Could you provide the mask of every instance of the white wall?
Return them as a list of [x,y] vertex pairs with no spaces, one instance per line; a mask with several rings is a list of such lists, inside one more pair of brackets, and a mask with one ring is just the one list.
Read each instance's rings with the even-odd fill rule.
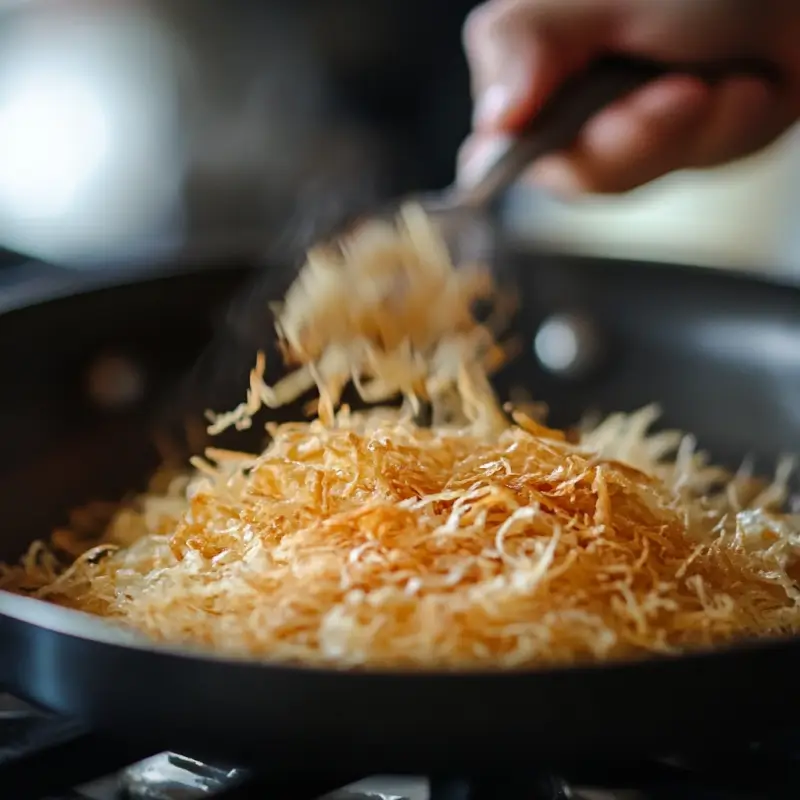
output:
[[621,198],[591,198],[572,204],[560,204],[520,186],[510,203],[508,220],[515,235],[561,249],[627,258],[749,268],[775,268],[800,272],[800,126],[768,150],[750,159],[719,169],[675,174]]

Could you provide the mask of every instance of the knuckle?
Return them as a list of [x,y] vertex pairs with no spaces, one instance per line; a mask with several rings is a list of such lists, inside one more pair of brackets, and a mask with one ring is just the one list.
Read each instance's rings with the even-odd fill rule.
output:
[[503,4],[497,0],[490,0],[474,8],[468,15],[463,26],[462,39],[467,54],[471,56],[480,49],[481,43],[494,36],[498,28],[503,9]]

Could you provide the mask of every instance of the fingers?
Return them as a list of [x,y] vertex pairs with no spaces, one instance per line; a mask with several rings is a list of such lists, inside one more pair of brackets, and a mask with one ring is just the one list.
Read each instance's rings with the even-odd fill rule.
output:
[[[800,115],[800,62],[794,76],[769,42],[767,31],[776,28],[775,15],[756,14],[753,3],[743,0],[737,5],[727,0],[674,0],[654,5],[635,0],[492,0],[470,14],[463,36],[472,75],[475,106],[473,132],[459,155],[459,179],[478,174],[504,136],[509,136],[531,118],[564,80],[603,53],[613,51],[677,62],[713,60],[762,53],[787,74],[789,89],[747,77],[733,77],[712,87],[686,76],[674,75],[661,79],[608,108],[588,124],[569,151],[542,159],[531,172],[535,180],[562,193],[626,191],[679,168],[712,166],[749,154],[770,143]],[[797,59],[796,37],[788,36],[785,50]],[[792,20],[800,20],[795,7]]]
[[[474,126],[479,131],[511,131],[529,119],[564,78],[590,60],[603,41],[603,32],[613,16],[611,12],[619,0],[540,0],[531,2],[524,0],[494,0],[475,9],[468,18],[464,28],[464,44],[471,70],[473,98],[475,103]],[[580,25],[569,25],[577,19]]]
[[738,158],[756,151],[770,143],[791,123],[792,117],[791,111],[780,89],[757,79],[746,77],[732,77],[717,87],[714,93],[712,105],[693,141],[691,150],[687,153],[686,166],[697,167],[710,167]]
[[[752,78],[736,77],[712,87],[692,77],[675,75],[658,80],[601,112],[585,127],[571,150],[545,157],[531,167],[530,178],[538,185],[565,196],[583,193],[614,193],[627,191],[676,170],[713,166],[744,156],[765,146],[786,129],[794,115],[777,88]],[[476,134],[467,141],[460,154],[459,175],[480,173],[497,144],[496,136]]]
[[657,82],[600,115],[588,125],[571,151],[546,158],[532,167],[531,177],[536,183],[561,194],[624,192],[679,169],[715,166],[746,155],[766,145],[784,129],[779,96],[774,88],[751,78],[733,78],[714,88],[704,86],[690,78],[674,77]]
[[[585,127],[571,151],[546,157],[532,166],[531,177],[540,185],[566,195],[582,192],[608,192],[623,191],[653,179],[678,166],[686,156],[684,150],[686,139],[697,127],[711,106],[711,89],[697,79],[681,76],[668,76],[645,87],[601,112]],[[462,149],[459,174],[480,174],[492,154],[493,139],[487,136],[475,136]]]
[[601,112],[585,127],[575,145],[567,152],[547,157],[532,167],[531,176],[534,181],[561,194],[622,192],[651,181],[669,172],[683,167],[691,156],[691,137],[696,136],[713,103],[713,90],[698,79],[682,76],[668,76],[649,85]]

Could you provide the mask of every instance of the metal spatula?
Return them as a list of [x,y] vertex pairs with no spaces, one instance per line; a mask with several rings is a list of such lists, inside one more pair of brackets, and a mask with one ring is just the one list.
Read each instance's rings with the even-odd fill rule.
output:
[[[755,75],[772,80],[776,77],[767,65],[746,61],[735,61],[711,66],[685,65],[667,67],[653,62],[606,57],[565,83],[562,87],[529,123],[495,151],[494,157],[481,174],[438,193],[403,199],[379,210],[372,209],[368,216],[392,217],[404,202],[413,201],[422,205],[441,231],[456,261],[492,260],[495,227],[493,217],[494,203],[531,163],[543,155],[569,147],[587,122],[604,107],[660,76],[669,73],[690,73],[710,82],[734,75]],[[171,403],[167,419],[183,419],[208,407],[222,408],[240,401],[256,351],[274,338],[267,303],[280,298],[293,277],[294,273],[277,276],[271,271],[258,276],[240,295],[228,311],[217,336]],[[355,221],[351,216],[326,240],[345,234]]]
[[[430,216],[436,219],[456,258],[475,259],[474,248],[485,241],[495,203],[532,163],[544,155],[566,149],[573,143],[586,123],[602,109],[655,79],[666,74],[690,74],[710,83],[735,75],[750,75],[773,81],[778,77],[768,65],[750,60],[735,60],[709,65],[688,64],[666,66],[652,61],[608,57],[598,61],[566,82],[532,119],[512,137],[508,137],[503,147],[499,147],[480,174],[471,176],[469,182],[462,181],[439,194],[418,198]],[[477,233],[484,230],[483,238]]]

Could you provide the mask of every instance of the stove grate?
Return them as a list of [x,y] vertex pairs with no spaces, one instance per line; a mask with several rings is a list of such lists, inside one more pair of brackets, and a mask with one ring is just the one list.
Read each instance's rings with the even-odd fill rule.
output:
[[493,776],[467,780],[460,777],[433,776],[428,793],[419,788],[387,792],[354,786],[352,776],[287,775],[257,772],[230,766],[210,765],[177,753],[157,753],[90,732],[80,725],[34,709],[7,695],[0,695],[0,796],[5,800],[216,800],[424,800],[562,800],[776,800],[800,795],[800,747],[784,741],[727,753],[724,758],[709,756],[696,760],[661,760],[639,765],[582,767],[516,776]]

